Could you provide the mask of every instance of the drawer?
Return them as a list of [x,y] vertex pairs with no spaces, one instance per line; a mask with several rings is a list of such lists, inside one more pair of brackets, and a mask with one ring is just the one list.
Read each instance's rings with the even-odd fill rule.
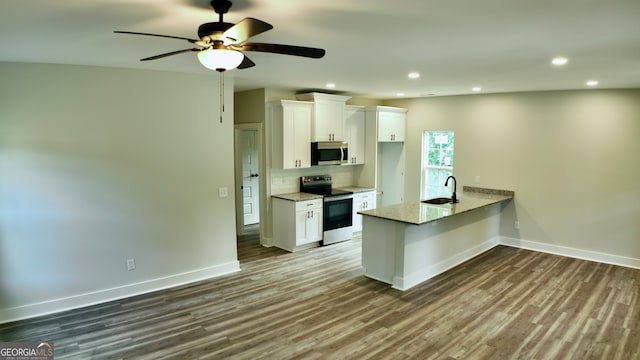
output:
[[354,201],[369,201],[373,199],[375,199],[375,192],[373,191],[370,191],[366,192],[358,193],[354,194]]
[[321,209],[323,206],[323,199],[314,199],[316,200],[301,201],[296,203],[295,207],[297,212],[298,211],[302,210]]

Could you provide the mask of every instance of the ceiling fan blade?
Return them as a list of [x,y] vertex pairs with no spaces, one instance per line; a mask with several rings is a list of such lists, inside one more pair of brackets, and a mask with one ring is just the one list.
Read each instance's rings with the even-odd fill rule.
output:
[[181,37],[165,35],[146,33],[137,32],[123,31],[114,31],[114,33],[125,34],[142,35],[147,36],[151,36],[176,39],[183,40],[185,40],[191,43],[194,43],[199,40]]
[[247,68],[254,67],[256,64],[245,55],[243,60],[239,66],[236,68],[241,69],[245,69]]
[[253,51],[275,53],[305,57],[314,58],[322,58],[325,54],[325,49],[289,45],[262,43],[245,43],[236,47],[240,48],[243,51]]
[[194,48],[188,48],[190,49],[186,49],[174,51],[157,55],[141,59],[140,61],[147,61],[154,60],[162,58],[169,56],[175,55],[191,51],[199,51],[202,49]]
[[248,17],[235,24],[235,25],[228,29],[223,33],[223,37],[226,41],[227,39],[233,43],[238,44],[244,42],[249,38],[269,30],[273,28],[272,25],[260,20],[254,18]]

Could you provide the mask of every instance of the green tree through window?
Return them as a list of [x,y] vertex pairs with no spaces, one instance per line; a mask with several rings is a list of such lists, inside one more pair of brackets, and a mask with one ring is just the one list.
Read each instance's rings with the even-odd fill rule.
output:
[[452,175],[454,162],[454,131],[424,131],[423,135],[422,150],[422,175],[421,198],[424,199],[443,196],[448,196],[448,191],[444,184],[448,176]]

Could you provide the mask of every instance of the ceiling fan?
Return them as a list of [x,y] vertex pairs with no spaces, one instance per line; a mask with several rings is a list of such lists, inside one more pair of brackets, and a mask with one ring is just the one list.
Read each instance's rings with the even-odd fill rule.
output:
[[248,39],[273,28],[273,26],[263,21],[254,18],[248,17],[235,24],[223,22],[223,15],[228,12],[232,4],[231,0],[211,0],[210,4],[219,16],[219,21],[201,24],[198,29],[198,39],[193,39],[175,36],[126,31],[114,31],[115,33],[151,36],[185,40],[194,45],[193,47],[161,54],[141,59],[141,61],[148,61],[188,52],[197,52],[199,61],[206,67],[221,72],[237,68],[242,69],[253,67],[255,63],[246,56],[243,52],[252,51],[274,53],[312,58],[322,58],[325,54],[325,49],[289,45],[247,42]]

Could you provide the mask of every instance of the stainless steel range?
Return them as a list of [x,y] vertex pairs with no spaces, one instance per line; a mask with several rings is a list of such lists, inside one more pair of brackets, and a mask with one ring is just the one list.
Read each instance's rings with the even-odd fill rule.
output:
[[353,209],[353,193],[349,191],[334,189],[332,179],[330,175],[319,175],[317,176],[304,176],[300,178],[300,192],[312,193],[314,194],[323,195],[323,239],[322,244],[327,245],[351,239],[353,235],[352,223]]

